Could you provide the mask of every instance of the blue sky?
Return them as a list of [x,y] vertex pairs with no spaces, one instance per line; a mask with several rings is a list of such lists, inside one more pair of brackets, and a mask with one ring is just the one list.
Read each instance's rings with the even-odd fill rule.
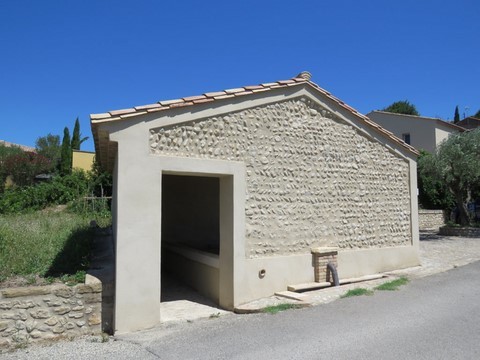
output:
[[[350,0],[322,1],[141,1],[0,0],[0,139],[33,146],[37,137],[50,133],[62,135],[65,125],[72,130],[75,118],[79,116],[83,136],[90,136],[89,114],[102,112],[229,88],[291,78],[303,70],[311,71],[313,81],[363,113],[382,108],[398,100],[408,100],[416,105],[422,115],[452,119],[455,106],[471,115],[480,109],[480,2],[475,0],[435,1],[431,0],[373,1]],[[81,150],[94,150],[91,138]]]

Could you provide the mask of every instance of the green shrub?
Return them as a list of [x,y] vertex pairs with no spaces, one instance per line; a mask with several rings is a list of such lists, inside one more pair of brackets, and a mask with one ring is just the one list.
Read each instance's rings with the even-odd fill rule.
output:
[[3,164],[5,173],[8,175],[12,175],[14,183],[18,186],[32,185],[34,182],[35,176],[42,173],[49,172],[54,166],[50,160],[43,156],[32,152],[22,152],[22,153],[11,155],[5,159]]
[[55,176],[51,181],[42,183],[36,185],[21,187],[15,187],[11,189],[7,189],[0,197],[0,214],[8,214],[23,213],[42,209],[48,206],[60,204],[67,204],[88,194],[92,181],[88,174],[83,171],[74,171],[72,174],[64,176]]

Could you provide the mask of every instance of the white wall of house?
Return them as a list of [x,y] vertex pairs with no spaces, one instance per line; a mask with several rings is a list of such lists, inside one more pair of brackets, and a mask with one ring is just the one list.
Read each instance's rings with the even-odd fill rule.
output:
[[457,132],[458,130],[439,119],[424,117],[390,113],[379,111],[374,111],[366,115],[372,120],[391,132],[402,140],[404,134],[410,134],[410,145],[419,150],[425,150],[432,153],[441,142],[451,134]]
[[437,146],[443,142],[444,140],[448,139],[448,137],[452,134],[456,132],[451,130],[452,129],[447,129],[441,126],[440,126],[435,129],[436,144]]

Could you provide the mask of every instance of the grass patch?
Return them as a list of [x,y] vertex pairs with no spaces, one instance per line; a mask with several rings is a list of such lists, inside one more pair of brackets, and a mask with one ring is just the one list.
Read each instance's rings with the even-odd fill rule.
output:
[[[0,282],[14,276],[23,276],[28,279],[37,276],[45,278],[49,282],[57,279],[70,284],[82,282],[89,264],[89,258],[94,232],[89,225],[91,219],[87,216],[66,211],[44,211],[32,213],[0,216]],[[99,224],[105,226],[110,220],[96,219]]]
[[363,288],[357,288],[349,290],[345,293],[345,294],[340,297],[342,298],[346,298],[356,296],[369,295],[373,295],[373,292],[374,291]]
[[399,287],[408,283],[409,281],[407,277],[403,277],[396,279],[382,284],[374,288],[377,290],[381,290],[390,291],[398,290]]
[[271,314],[275,314],[279,312],[291,309],[297,309],[301,307],[297,305],[289,303],[284,303],[282,304],[274,305],[265,307],[263,310],[263,312]]

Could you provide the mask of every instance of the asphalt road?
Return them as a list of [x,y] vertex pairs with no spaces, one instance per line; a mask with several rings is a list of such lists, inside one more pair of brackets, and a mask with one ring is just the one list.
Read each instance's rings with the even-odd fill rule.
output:
[[125,336],[118,340],[102,344],[83,341],[60,343],[47,348],[33,348],[6,356],[6,358],[35,359],[79,358],[84,359],[226,359],[342,359],[480,359],[480,261],[447,272],[412,281],[397,291],[376,291],[374,295],[341,299],[332,303],[304,309],[287,311],[275,314],[234,315],[188,323],[171,325],[148,331]]

